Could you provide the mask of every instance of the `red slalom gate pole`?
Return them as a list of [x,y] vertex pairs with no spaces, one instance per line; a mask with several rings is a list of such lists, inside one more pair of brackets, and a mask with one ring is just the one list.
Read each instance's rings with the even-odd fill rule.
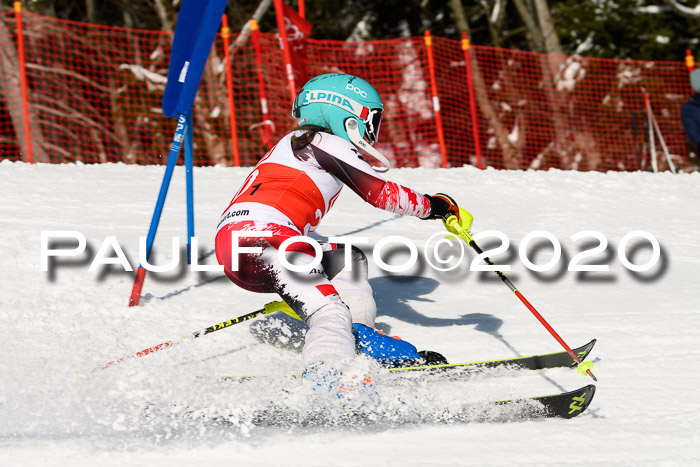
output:
[[132,291],[130,295],[129,303],[128,307],[138,306],[144,281],[145,280],[146,270],[145,268],[139,267],[132,287]]
[[28,93],[26,73],[25,52],[23,33],[23,27],[21,11],[22,11],[22,3],[16,0],[13,5],[15,13],[17,28],[17,37],[20,78],[21,96],[23,111],[23,120],[25,131],[25,142],[27,153],[27,162],[33,163],[33,155],[31,141],[31,134],[29,116]]
[[276,12],[277,28],[278,26],[278,33],[281,39],[283,52],[283,56],[291,100],[292,103],[296,97],[296,88],[288,40],[285,24],[283,8],[283,0],[274,0],[274,4]]
[[691,74],[695,67],[695,62],[694,57],[691,50],[687,48],[686,53],[685,61],[689,74],[690,72]]
[[429,71],[431,83],[433,110],[434,109],[437,133],[441,155],[442,165],[443,169],[448,167],[447,156],[440,107],[436,79],[434,60],[433,54],[432,37],[427,29],[424,38],[427,52]]
[[269,126],[268,105],[265,88],[261,50],[260,49],[260,32],[258,22],[254,19],[250,19],[251,29],[251,38],[254,45],[256,60],[256,72],[258,81],[260,101],[262,117],[262,122],[260,125],[260,132],[263,143],[268,151],[271,147],[271,131]]
[[227,15],[225,13],[222,17],[222,27],[221,31],[224,44],[224,56],[226,72],[226,78],[229,109],[229,116],[235,167],[236,166],[240,166],[240,157],[238,140],[236,128],[236,121],[232,80],[230,53],[229,46],[230,48],[230,30],[228,23]]

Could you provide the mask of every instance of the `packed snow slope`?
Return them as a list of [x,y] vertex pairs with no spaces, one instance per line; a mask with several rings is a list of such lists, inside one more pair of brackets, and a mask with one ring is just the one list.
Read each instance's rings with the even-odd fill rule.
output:
[[[592,381],[567,368],[533,372],[506,371],[457,381],[413,380],[407,385],[379,376],[376,389],[386,416],[374,423],[300,427],[260,427],[252,424],[250,414],[282,401],[302,407],[313,402],[304,396],[293,401],[299,383],[283,376],[301,370],[301,326],[270,314],[194,340],[180,337],[259,308],[277,297],[247,292],[234,286],[220,272],[197,272],[182,263],[171,272],[147,273],[140,307],[127,308],[134,272],[125,272],[115,251],[119,247],[132,267],[138,266],[139,237],[146,236],[165,168],[118,165],[32,165],[2,161],[0,171],[0,466],[68,465],[283,465],[288,466],[367,465],[695,465],[700,456],[700,346],[700,215],[700,174],[480,171],[472,168],[392,170],[387,177],[424,193],[447,192],[475,216],[473,232],[499,231],[510,242],[507,251],[489,253],[496,264],[512,266],[506,274],[571,347],[599,339],[590,357],[599,381],[591,408],[575,419],[514,422],[450,417],[462,404],[548,394],[575,389]],[[442,223],[401,217],[372,208],[346,188],[317,232],[317,238],[341,235],[366,238],[372,284],[379,309],[378,327],[426,349],[442,352],[452,363],[557,352],[562,348],[493,272],[470,271],[475,253],[471,250],[453,271],[437,272],[424,259],[423,247],[442,238]],[[213,239],[218,219],[250,168],[195,168],[195,224],[201,264],[214,265]],[[181,251],[186,235],[184,171],[177,167],[159,227],[151,263],[164,266],[172,259],[171,238],[180,238]],[[418,246],[418,262],[400,273],[385,272],[371,254],[383,237],[401,235]],[[51,258],[42,272],[42,231],[75,231],[85,236],[87,249],[80,256]],[[171,339],[179,345],[90,374],[93,368]],[[399,265],[409,260],[408,248],[395,245],[379,252],[386,263]],[[270,374],[246,383],[221,383],[220,375]],[[74,249],[79,241],[46,236],[51,248]],[[588,272],[569,271],[576,264],[608,265],[608,271]],[[502,242],[494,235],[478,240],[483,249],[493,249]],[[597,247],[603,239],[607,245],[579,262],[574,256]],[[531,271],[526,262],[553,266],[544,272]],[[89,266],[97,256],[121,264]],[[561,257],[554,257],[553,241],[561,245]],[[653,240],[661,248],[655,262]],[[648,271],[630,270],[648,263]]]

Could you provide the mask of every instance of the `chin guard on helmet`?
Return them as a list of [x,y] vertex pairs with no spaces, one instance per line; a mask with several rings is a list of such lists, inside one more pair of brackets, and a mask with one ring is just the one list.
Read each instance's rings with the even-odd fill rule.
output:
[[370,155],[382,163],[384,167],[374,167],[372,168],[378,172],[387,172],[391,167],[391,162],[382,154],[370,144],[360,135],[357,122],[354,118],[347,118],[344,123],[345,129],[351,142]]

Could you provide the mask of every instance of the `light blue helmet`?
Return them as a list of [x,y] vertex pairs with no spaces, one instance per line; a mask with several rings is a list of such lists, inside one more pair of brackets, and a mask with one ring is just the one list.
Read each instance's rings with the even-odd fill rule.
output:
[[352,75],[340,73],[322,74],[311,79],[302,87],[293,104],[292,114],[297,120],[298,125],[315,125],[328,129],[334,134],[356,144],[358,139],[364,138],[371,143],[377,141],[382,117],[383,107],[381,99],[376,91],[367,81]]
[[700,93],[700,68],[698,68],[691,72],[690,77],[691,86],[695,93]]

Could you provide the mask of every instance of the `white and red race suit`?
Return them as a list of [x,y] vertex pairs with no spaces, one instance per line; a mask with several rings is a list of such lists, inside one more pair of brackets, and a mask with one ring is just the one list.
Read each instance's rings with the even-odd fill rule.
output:
[[[355,354],[355,341],[351,331],[353,321],[374,328],[376,307],[368,280],[366,256],[355,246],[350,254],[353,263],[351,272],[345,268],[345,250],[334,244],[323,244],[323,262],[309,272],[294,272],[282,266],[277,255],[280,244],[288,238],[312,233],[336,200],[342,187],[346,185],[371,205],[394,213],[424,218],[430,216],[430,202],[424,195],[380,177],[363,158],[353,144],[335,135],[320,131],[308,146],[293,151],[291,137],[303,135],[303,130],[296,130],[283,138],[261,159],[222,215],[217,228],[216,255],[226,274],[237,285],[255,292],[277,292],[311,328],[306,336],[303,357],[306,364],[351,359]],[[308,243],[296,242],[287,249],[289,262],[298,266],[310,264],[315,256],[313,248]],[[259,253],[238,253],[233,259],[233,241],[240,247],[259,247]],[[240,235],[244,231],[269,231],[271,236],[235,237],[231,233]]]

